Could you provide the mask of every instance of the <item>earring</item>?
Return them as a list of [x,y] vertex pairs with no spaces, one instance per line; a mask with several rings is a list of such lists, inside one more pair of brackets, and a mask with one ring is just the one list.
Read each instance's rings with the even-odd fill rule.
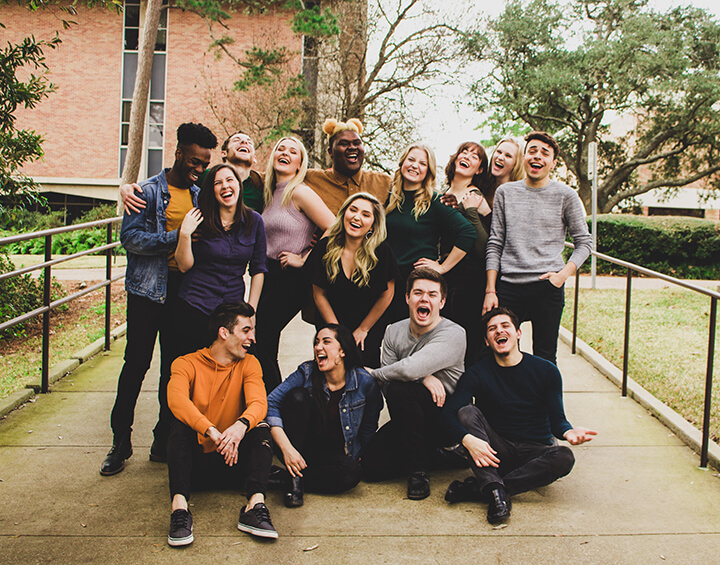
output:
[[373,233],[373,231],[371,228],[366,234],[365,238],[369,240]]

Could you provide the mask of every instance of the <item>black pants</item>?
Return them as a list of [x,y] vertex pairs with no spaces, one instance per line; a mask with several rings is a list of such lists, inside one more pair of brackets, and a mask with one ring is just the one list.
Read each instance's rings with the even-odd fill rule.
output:
[[254,494],[259,493],[265,495],[273,456],[269,428],[265,422],[248,431],[238,446],[238,462],[231,467],[226,464],[223,456],[216,452],[204,453],[196,432],[185,424],[175,419],[172,424],[168,445],[168,470],[171,499],[178,493],[189,499],[192,491],[226,488],[241,491],[244,484],[248,499]]
[[385,387],[385,394],[391,419],[377,432],[363,452],[362,462],[364,479],[370,482],[384,480],[405,475],[417,471],[426,471],[433,466],[433,454],[443,443],[443,439],[439,433],[438,422],[441,409],[433,402],[431,392],[419,381],[410,382],[392,381]]
[[495,450],[500,461],[499,467],[479,467],[471,462],[471,469],[477,478],[481,489],[492,483],[503,484],[508,494],[514,495],[547,485],[568,474],[574,465],[574,456],[570,448],[563,446],[552,446],[529,442],[513,441],[503,438],[494,432],[479,409],[473,405],[468,405],[459,410],[458,419],[470,434],[487,442]]
[[448,286],[448,293],[445,306],[442,311],[442,316],[451,320],[463,327],[466,331],[467,345],[465,360],[465,368],[469,367],[478,362],[482,354],[486,353],[489,349],[485,341],[485,331],[481,323],[485,284],[485,274],[474,276],[470,273],[460,272],[456,273],[457,266],[445,276]]
[[171,313],[176,305],[181,273],[169,270],[166,300],[164,305],[130,293],[127,296],[127,340],[124,358],[124,364],[118,379],[116,400],[111,414],[111,427],[116,441],[130,436],[134,419],[134,411],[144,378],[151,363],[157,335],[160,334],[161,357],[161,368],[158,394],[160,407],[158,421],[153,431],[155,439],[161,446],[167,442],[173,417],[167,403],[167,385],[169,381],[171,364],[174,359],[170,325]]
[[315,420],[318,416],[316,407],[308,390],[303,387],[297,387],[290,390],[284,397],[281,412],[285,432],[292,444],[303,456],[308,466],[303,471],[304,487],[306,491],[330,494],[338,494],[354,488],[362,478],[361,464],[341,451],[329,450],[318,444],[317,436],[312,431]]
[[497,288],[498,301],[500,306],[509,308],[518,316],[521,322],[530,321],[532,325],[533,335],[533,353],[555,364],[559,329],[564,305],[564,286],[558,289],[547,280],[543,280],[526,284],[515,284],[499,281]]
[[267,263],[268,271],[266,275],[261,296],[258,305],[256,332],[257,348],[259,359],[263,367],[266,389],[269,394],[282,380],[278,363],[278,352],[281,332],[303,307],[310,297],[310,284],[307,276],[303,269],[297,269],[290,267],[282,269],[280,262],[268,258]]

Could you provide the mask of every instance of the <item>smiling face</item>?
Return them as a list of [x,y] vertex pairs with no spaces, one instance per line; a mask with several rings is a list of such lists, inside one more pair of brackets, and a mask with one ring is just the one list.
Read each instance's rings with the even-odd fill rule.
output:
[[196,183],[201,174],[206,170],[210,162],[211,156],[211,149],[202,147],[195,143],[188,145],[178,145],[175,154],[175,162],[173,166],[173,174],[185,185],[178,188],[188,188]]
[[273,165],[277,178],[287,180],[293,177],[299,172],[303,159],[302,150],[297,142],[289,138],[285,138],[279,142],[273,156]]
[[352,239],[359,239],[366,236],[372,227],[375,219],[373,206],[371,202],[363,198],[357,198],[350,203],[346,210],[343,219],[343,225],[346,236]]
[[213,183],[215,198],[220,205],[228,208],[232,208],[236,206],[241,193],[240,184],[237,177],[229,167],[224,167],[216,171],[215,177]]
[[222,150],[222,155],[229,163],[234,164],[251,165],[255,163],[255,150],[253,141],[248,135],[241,133],[235,133],[228,139],[226,149]]
[[228,331],[224,326],[219,329],[219,336],[224,338],[224,346],[227,353],[235,359],[245,359],[249,349],[255,341],[255,335],[254,326],[251,319],[243,316],[238,316],[237,321],[232,330]]
[[440,322],[440,311],[445,304],[445,300],[442,296],[441,283],[425,279],[416,279],[413,284],[409,292],[406,296],[406,300],[409,307],[409,315],[411,326],[411,330],[415,335],[419,335],[431,330]]
[[518,350],[521,331],[517,329],[508,315],[504,314],[499,314],[489,319],[486,328],[486,342],[497,357],[506,357]]
[[346,177],[354,176],[361,168],[364,160],[364,147],[360,136],[355,132],[351,130],[346,130],[337,134],[332,138],[331,145],[328,150],[333,162],[333,169],[340,174]]
[[428,158],[427,154],[423,149],[417,148],[413,148],[404,160],[401,166],[401,175],[403,179],[403,190],[414,190],[418,188],[426,178],[428,169]]
[[467,178],[471,178],[482,172],[483,168],[482,159],[477,150],[472,148],[466,148],[458,154],[455,160],[455,175]]
[[505,141],[498,145],[493,153],[490,165],[490,171],[492,176],[501,179],[509,179],[518,158],[518,147],[513,142]]
[[315,360],[320,371],[324,373],[329,372],[337,368],[342,368],[344,372],[344,360],[345,354],[334,332],[328,328],[323,328],[317,334],[314,341],[314,350]]
[[549,181],[549,174],[555,167],[557,162],[554,156],[554,151],[551,145],[540,140],[536,139],[531,139],[528,143],[525,149],[524,162],[524,166],[527,178],[526,181],[527,185],[533,188],[539,188],[546,185]]

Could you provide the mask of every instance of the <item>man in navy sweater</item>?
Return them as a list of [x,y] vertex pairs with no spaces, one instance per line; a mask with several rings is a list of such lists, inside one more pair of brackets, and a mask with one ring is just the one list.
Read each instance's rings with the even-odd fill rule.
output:
[[570,425],[564,414],[561,376],[555,364],[533,355],[522,353],[519,348],[520,324],[518,317],[506,308],[493,308],[483,318],[487,341],[492,353],[470,368],[460,379],[456,389],[443,410],[442,421],[451,438],[461,444],[467,451],[474,477],[451,483],[444,498],[450,502],[472,500],[489,502],[488,521],[493,524],[509,519],[511,508],[509,496],[547,485],[568,474],[573,467],[574,457],[569,447],[555,445],[554,438],[567,440],[571,445],[579,445],[591,440],[596,431]]

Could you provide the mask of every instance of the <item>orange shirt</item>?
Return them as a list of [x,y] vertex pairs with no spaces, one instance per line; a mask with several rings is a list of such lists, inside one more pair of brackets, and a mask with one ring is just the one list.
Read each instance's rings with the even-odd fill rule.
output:
[[212,425],[222,432],[242,417],[247,419],[252,429],[267,415],[267,398],[259,361],[252,354],[229,365],[220,365],[214,360],[208,347],[196,352],[180,357],[173,362],[170,381],[168,385],[168,404],[174,416],[197,432],[199,441],[206,453],[216,450],[212,439],[203,436]]
[[308,169],[304,182],[313,189],[322,199],[331,211],[335,215],[349,195],[359,192],[368,192],[377,198],[384,206],[389,194],[391,177],[384,173],[361,170],[352,177],[345,177],[332,169],[323,170],[319,169]]
[[[193,206],[191,193],[189,189],[182,189],[168,184],[170,199],[166,209],[166,231],[170,232],[179,228],[187,214]],[[178,268],[175,258],[175,249],[168,253],[168,268],[177,272]]]

